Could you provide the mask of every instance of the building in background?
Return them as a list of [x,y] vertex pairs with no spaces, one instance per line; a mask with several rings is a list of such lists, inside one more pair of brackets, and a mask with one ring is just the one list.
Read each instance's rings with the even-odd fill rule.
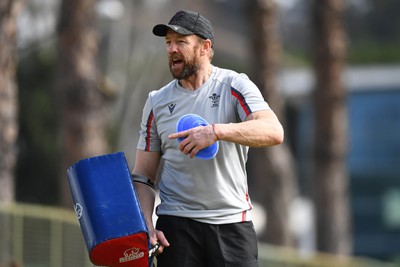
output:
[[[345,84],[348,90],[349,141],[348,160],[348,167],[350,174],[350,182],[354,243],[354,254],[384,259],[392,259],[400,255],[400,204],[400,66],[389,66],[349,67],[345,74]],[[281,80],[281,89],[288,102],[289,138],[299,164],[302,189],[302,193],[308,197],[312,196],[310,178],[313,135],[312,137],[313,118],[310,94],[314,85],[313,77],[311,71],[304,69],[300,70],[289,70],[282,73]]]

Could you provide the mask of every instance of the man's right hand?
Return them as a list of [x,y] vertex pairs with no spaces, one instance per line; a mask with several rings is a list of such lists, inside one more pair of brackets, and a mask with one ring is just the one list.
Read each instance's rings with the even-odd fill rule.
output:
[[160,245],[160,246],[156,252],[155,251],[154,256],[156,256],[162,253],[165,247],[169,247],[170,245],[168,241],[165,237],[163,232],[158,230],[155,230],[150,236],[150,244],[153,246],[157,244],[158,242]]

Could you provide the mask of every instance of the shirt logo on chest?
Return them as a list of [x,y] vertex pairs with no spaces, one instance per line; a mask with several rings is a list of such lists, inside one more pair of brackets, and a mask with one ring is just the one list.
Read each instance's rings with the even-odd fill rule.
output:
[[172,103],[168,105],[168,106],[170,113],[171,115],[176,105],[176,103]]
[[216,107],[220,106],[219,105],[220,95],[219,95],[215,93],[213,93],[210,97],[209,95],[209,99],[211,99],[212,103],[211,108]]

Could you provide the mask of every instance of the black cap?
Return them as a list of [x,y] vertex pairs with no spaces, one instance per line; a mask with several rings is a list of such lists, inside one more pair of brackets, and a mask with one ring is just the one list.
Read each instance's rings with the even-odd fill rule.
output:
[[199,36],[204,39],[210,39],[213,46],[214,42],[214,37],[213,28],[211,23],[208,19],[201,15],[197,12],[185,10],[180,10],[172,17],[168,24],[159,24],[153,27],[153,33],[157,36],[166,36],[167,30],[170,29],[180,34],[185,35],[190,35],[194,34]]

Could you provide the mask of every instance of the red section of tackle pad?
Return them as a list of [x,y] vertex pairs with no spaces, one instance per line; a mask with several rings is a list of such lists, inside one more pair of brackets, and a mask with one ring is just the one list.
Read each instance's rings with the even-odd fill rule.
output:
[[101,243],[94,247],[90,253],[90,259],[93,264],[100,266],[123,267],[133,266],[142,267],[149,267],[148,240],[147,233],[143,232],[123,237],[111,239]]

